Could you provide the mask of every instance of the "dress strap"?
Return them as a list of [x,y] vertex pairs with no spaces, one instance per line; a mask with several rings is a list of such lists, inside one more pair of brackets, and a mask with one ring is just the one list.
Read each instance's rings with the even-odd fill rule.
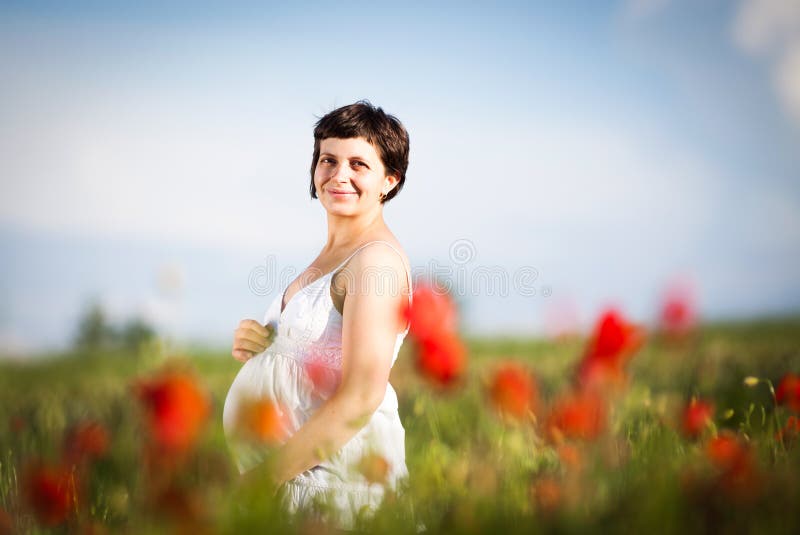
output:
[[[413,289],[412,291],[411,278],[409,269],[405,264],[403,256],[397,248],[389,242],[384,240],[374,240],[363,244],[360,246],[352,253],[335,269],[330,273],[334,274],[337,272],[351,259],[362,249],[370,245],[377,243],[384,243],[393,249],[400,257],[405,269],[406,273],[408,288],[408,303],[411,307]],[[405,332],[407,333],[410,327],[410,321]]]

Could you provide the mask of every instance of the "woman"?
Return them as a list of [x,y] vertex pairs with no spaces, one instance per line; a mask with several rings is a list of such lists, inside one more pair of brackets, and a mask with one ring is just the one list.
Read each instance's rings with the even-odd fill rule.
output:
[[339,108],[321,118],[316,125],[310,189],[312,199],[317,197],[327,213],[327,242],[316,259],[270,306],[263,325],[253,320],[243,320],[235,332],[232,355],[244,363],[226,397],[223,418],[226,435],[241,473],[253,474],[264,470],[266,448],[240,440],[239,427],[246,404],[254,399],[272,399],[279,408],[281,430],[287,437],[272,454],[270,477],[280,487],[290,512],[324,500],[331,505],[341,527],[351,526],[357,511],[374,509],[381,501],[386,488],[395,489],[406,475],[404,433],[398,414],[396,394],[387,379],[408,328],[398,311],[411,302],[411,279],[406,255],[382,218],[383,203],[395,197],[404,184],[408,162],[409,136],[399,120],[364,101]]

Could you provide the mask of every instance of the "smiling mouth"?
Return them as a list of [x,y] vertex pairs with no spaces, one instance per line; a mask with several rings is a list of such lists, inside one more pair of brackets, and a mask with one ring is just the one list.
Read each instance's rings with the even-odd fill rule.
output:
[[338,195],[347,194],[354,194],[357,192],[351,191],[344,191],[332,190],[328,190],[329,193],[334,194],[340,194]]

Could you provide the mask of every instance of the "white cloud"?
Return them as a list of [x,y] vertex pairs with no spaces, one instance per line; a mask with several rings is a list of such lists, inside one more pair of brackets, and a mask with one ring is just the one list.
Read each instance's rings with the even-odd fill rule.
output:
[[800,38],[784,53],[775,68],[774,75],[774,83],[777,91],[784,105],[797,122],[800,123]]
[[772,71],[772,82],[776,93],[781,103],[791,117],[800,125],[800,0],[746,0],[741,4],[733,25],[733,37],[737,45],[750,54],[766,57]]
[[733,28],[735,41],[745,50],[752,53],[762,53],[772,48],[785,46],[787,41],[791,41],[797,38],[800,31],[800,0],[745,0],[740,6]]
[[601,225],[635,229],[639,232],[656,231],[668,227],[670,233],[684,237],[705,225],[714,194],[711,189],[716,178],[715,173],[696,158],[659,143],[656,148],[623,127],[585,121],[579,124],[543,124],[531,135],[518,134],[519,147],[510,147],[510,152],[521,157],[512,167],[520,170],[517,177],[522,195],[509,195],[506,201],[506,210],[517,210],[535,224],[561,224],[568,223],[592,226]]
[[296,213],[311,209],[305,196],[311,132],[272,127],[251,118],[232,116],[223,121],[210,115],[165,109],[154,102],[137,102],[138,106],[128,108],[125,96],[118,96],[112,104],[63,108],[45,118],[26,112],[14,121],[16,128],[0,132],[0,145],[4,162],[3,193],[0,203],[0,222],[47,231],[63,231],[115,237],[154,238],[219,245],[251,250],[269,242],[291,247],[290,238],[276,232],[277,222],[291,218],[303,229],[307,223]]

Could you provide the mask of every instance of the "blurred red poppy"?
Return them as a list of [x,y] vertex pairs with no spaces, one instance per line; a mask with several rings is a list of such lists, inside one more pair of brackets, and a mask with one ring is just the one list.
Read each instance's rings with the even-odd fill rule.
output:
[[683,283],[675,283],[667,288],[662,305],[659,321],[661,331],[666,334],[673,337],[679,337],[685,335],[694,327],[696,320],[695,300],[691,287],[685,282]]
[[520,419],[535,411],[537,396],[537,388],[532,376],[520,365],[511,363],[505,365],[496,371],[492,379],[489,389],[490,400],[494,406],[501,414],[515,418]]
[[719,471],[718,483],[721,490],[733,498],[740,500],[749,500],[757,494],[759,489],[759,479],[755,464],[755,460],[751,450],[741,439],[731,432],[725,431],[708,442],[705,453],[711,462]]
[[792,411],[800,413],[800,376],[792,373],[787,373],[781,380],[778,385],[776,391],[776,400],[778,404],[787,405]]
[[595,439],[605,429],[606,421],[606,411],[603,398],[591,391],[577,391],[558,400],[551,409],[546,425],[551,437],[557,442],[564,438],[571,438],[589,440]]
[[746,450],[744,445],[738,437],[729,431],[723,431],[720,435],[711,439],[706,446],[706,453],[709,459],[714,465],[723,470],[726,470],[739,464],[741,464],[747,460]]
[[12,415],[9,420],[9,427],[12,433],[16,434],[22,431],[26,428],[26,421],[22,417],[17,415]]
[[577,376],[578,384],[583,388],[605,390],[619,390],[626,386],[627,380],[627,374],[624,367],[621,362],[609,360],[591,359],[584,359],[579,363]]
[[4,509],[0,506],[0,535],[10,535],[15,532],[14,522],[10,514]]
[[105,428],[99,423],[90,421],[78,424],[66,433],[63,446],[63,457],[66,463],[77,463],[84,460],[96,459],[105,455],[108,449],[109,441],[109,435]]
[[536,508],[545,514],[551,514],[561,507],[563,500],[563,491],[561,483],[553,477],[549,476],[544,476],[535,481],[531,487],[531,494]]
[[462,375],[466,362],[466,351],[456,332],[457,317],[455,305],[447,294],[437,290],[428,284],[420,284],[414,291],[412,305],[404,304],[401,308],[401,315],[404,320],[410,322],[409,332],[416,341],[417,357],[416,364],[419,372],[434,383],[443,386],[449,385]]
[[307,377],[311,380],[313,387],[312,394],[321,399],[328,399],[334,393],[338,386],[340,381],[340,376],[335,370],[318,362],[312,360],[305,363],[304,366]]
[[792,444],[800,437],[800,418],[793,415],[788,417],[785,426],[776,433],[776,440],[780,441],[785,440]]
[[285,414],[277,404],[269,399],[257,399],[245,403],[240,412],[239,430],[247,437],[260,443],[272,445],[282,443],[288,435],[288,427]]
[[700,436],[712,420],[714,411],[713,403],[697,399],[693,399],[685,408],[683,412],[682,423],[682,430],[685,436],[694,439]]
[[443,333],[436,337],[423,340],[419,343],[417,363],[417,367],[421,374],[438,385],[445,386],[450,384],[461,376],[465,368],[466,356],[465,348],[455,333]]
[[390,468],[388,461],[382,456],[375,453],[368,453],[361,458],[358,466],[358,470],[365,478],[369,483],[385,484],[387,480]]
[[643,331],[638,327],[629,323],[617,310],[609,309],[600,316],[583,358],[578,367],[577,377],[580,384],[585,387],[620,387],[626,379],[625,368],[627,362],[643,343]]
[[210,404],[206,394],[200,388],[193,377],[181,372],[165,372],[158,376],[146,381],[140,381],[136,386],[137,394],[147,413],[151,437],[157,446],[168,452],[179,453],[190,449],[198,438],[210,411]]
[[444,332],[455,332],[457,325],[457,315],[456,308],[451,298],[447,294],[437,290],[428,284],[420,284],[414,289],[412,303],[410,307],[406,300],[401,308],[401,315],[404,322],[410,322],[409,333],[417,339],[421,341],[439,337]]
[[551,304],[546,309],[544,315],[544,329],[547,337],[556,340],[561,340],[571,338],[580,334],[580,322],[577,304],[572,300],[563,299]]
[[180,487],[173,483],[159,493],[155,501],[156,510],[169,517],[176,522],[178,528],[177,533],[195,533],[199,534],[208,533],[207,526],[208,505],[204,503],[202,495],[197,488],[189,489]]
[[613,309],[609,309],[602,314],[596,325],[593,338],[587,349],[586,358],[614,361],[622,361],[629,358],[639,348],[643,341],[643,334],[640,328],[630,323],[617,311]]
[[32,510],[36,518],[42,525],[50,527],[56,526],[66,521],[75,506],[76,498],[76,485],[71,470],[63,466],[56,466],[35,462],[26,467],[22,476],[22,485],[23,497],[27,506]]
[[564,443],[558,446],[557,453],[560,461],[563,465],[575,470],[580,470],[583,465],[583,458],[579,449],[573,444]]

